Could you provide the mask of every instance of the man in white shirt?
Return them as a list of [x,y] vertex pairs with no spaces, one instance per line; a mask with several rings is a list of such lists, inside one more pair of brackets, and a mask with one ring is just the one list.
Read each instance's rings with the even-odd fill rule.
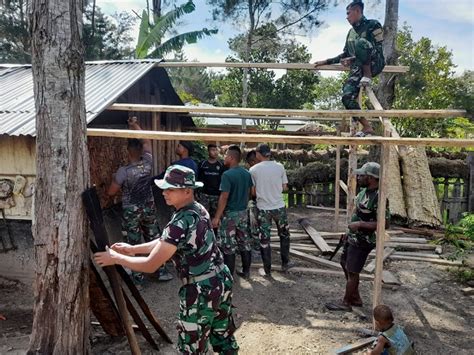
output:
[[267,144],[259,144],[256,150],[257,160],[260,162],[249,169],[254,184],[253,191],[256,197],[256,201],[258,212],[258,221],[260,237],[260,249],[266,275],[270,275],[271,271],[271,259],[270,236],[272,220],[274,221],[277,227],[280,240],[280,251],[282,262],[282,269],[287,270],[289,261],[290,235],[286,208],[282,193],[287,190],[288,179],[283,165],[274,161],[270,160],[271,154],[271,150]]

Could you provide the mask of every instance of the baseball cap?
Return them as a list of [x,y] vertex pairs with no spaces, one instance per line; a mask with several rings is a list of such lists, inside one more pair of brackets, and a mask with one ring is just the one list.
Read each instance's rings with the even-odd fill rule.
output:
[[203,183],[195,181],[195,174],[193,170],[189,168],[179,165],[172,165],[167,168],[163,179],[157,180],[159,179],[154,180],[155,184],[161,189],[178,188],[188,188],[195,189],[203,186]]
[[358,175],[367,175],[372,176],[378,179],[379,177],[380,166],[378,163],[374,162],[367,162],[360,168],[355,170],[355,174]]
[[269,157],[271,155],[271,151],[270,147],[266,144],[261,143],[261,144],[258,145],[256,149],[256,152],[260,153],[261,155],[265,157]]

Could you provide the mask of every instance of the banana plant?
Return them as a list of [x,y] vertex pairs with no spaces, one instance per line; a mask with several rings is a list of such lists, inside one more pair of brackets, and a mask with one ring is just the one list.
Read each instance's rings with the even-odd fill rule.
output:
[[165,55],[171,52],[180,50],[186,44],[192,44],[203,38],[217,33],[218,29],[210,29],[204,28],[200,30],[183,33],[172,37],[164,41],[165,34],[169,32],[173,27],[178,19],[187,14],[191,13],[195,10],[195,6],[192,0],[190,0],[185,3],[164,14],[163,16],[153,16],[149,10],[143,10],[141,20],[137,45],[135,49],[135,56],[137,59],[156,58],[161,58]]

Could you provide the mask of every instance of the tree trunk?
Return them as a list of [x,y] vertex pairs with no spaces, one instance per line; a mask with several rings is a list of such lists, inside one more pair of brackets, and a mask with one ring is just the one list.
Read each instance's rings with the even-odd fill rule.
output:
[[86,146],[86,128],[84,95],[85,89],[84,49],[82,43],[82,2],[73,0],[34,0],[31,6],[32,61],[36,114],[36,166],[37,176],[36,180],[33,231],[35,249],[34,316],[32,333],[28,353],[55,354],[86,354],[90,352],[88,335],[90,322],[88,288],[89,276],[89,245],[86,221],[80,195],[89,184],[89,161]]

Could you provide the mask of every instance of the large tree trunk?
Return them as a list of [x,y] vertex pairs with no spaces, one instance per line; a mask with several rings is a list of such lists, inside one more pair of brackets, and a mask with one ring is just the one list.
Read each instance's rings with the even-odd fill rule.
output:
[[85,86],[84,52],[82,42],[82,2],[73,0],[33,0],[31,10],[32,60],[36,113],[36,165],[37,177],[36,181],[33,229],[35,249],[35,264],[36,279],[34,285],[34,318],[29,353],[54,354],[86,354],[90,351],[88,338],[90,317],[89,312],[88,283],[89,248],[85,215],[80,196],[89,183],[89,163],[86,145],[86,129],[84,96]]

